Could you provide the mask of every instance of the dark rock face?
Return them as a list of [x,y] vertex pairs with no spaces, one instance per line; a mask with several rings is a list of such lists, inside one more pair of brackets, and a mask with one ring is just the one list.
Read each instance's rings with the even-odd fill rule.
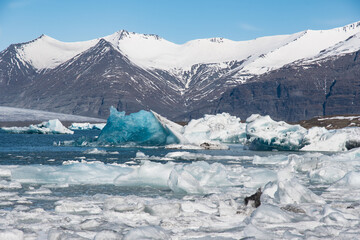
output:
[[0,53],[0,105],[28,108],[95,117],[108,118],[110,105],[128,113],[151,109],[173,120],[186,121],[208,114],[227,112],[245,119],[253,113],[268,114],[275,120],[297,121],[323,115],[360,114],[360,77],[359,52],[352,53],[305,65],[301,62],[291,64],[282,68],[250,79],[244,85],[233,80],[241,68],[243,61],[226,62],[226,67],[219,67],[215,64],[196,64],[180,78],[173,73],[155,69],[145,69],[132,63],[129,59],[105,40],[100,40],[98,44],[55,68],[38,71],[20,59],[16,52],[17,48],[22,48],[21,44],[13,45]]
[[245,205],[247,206],[249,202],[253,202],[253,206],[256,208],[260,206],[261,205],[261,201],[260,201],[262,193],[261,188],[259,188],[253,195],[245,197],[244,200]]
[[360,114],[360,61],[358,56],[360,52],[356,52],[334,59],[327,59],[326,61],[318,62],[307,65],[299,65],[293,64],[257,77],[255,77],[245,84],[240,85],[224,93],[220,98],[216,106],[212,105],[212,112],[227,112],[245,118],[249,116],[253,113],[266,114],[277,120],[296,121],[303,119],[309,119],[315,116],[327,115]]
[[[13,86],[14,91],[0,96],[0,105],[12,106],[44,110],[89,116],[107,118],[109,114],[109,110],[110,106],[114,106],[118,109],[128,112],[135,112],[143,109],[147,110],[151,109],[158,112],[166,112],[171,116],[175,115],[178,111],[178,99],[173,97],[180,94],[171,88],[171,79],[168,75],[165,82],[164,76],[146,71],[133,64],[110,44],[102,39],[98,44],[83,53],[53,69],[38,73],[33,72],[23,76],[12,78],[22,80]],[[28,79],[34,79],[29,82]]]

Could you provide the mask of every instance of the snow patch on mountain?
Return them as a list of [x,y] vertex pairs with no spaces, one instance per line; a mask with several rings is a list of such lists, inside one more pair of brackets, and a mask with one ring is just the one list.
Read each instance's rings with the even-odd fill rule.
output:
[[[242,65],[230,70],[237,75],[232,77],[241,81],[251,76],[264,73],[281,67],[292,62],[303,59],[319,58],[320,55],[325,56],[351,52],[359,49],[360,21],[343,27],[327,30],[309,30],[289,35],[283,35],[263,37],[247,41],[234,41],[222,38],[199,39],[190,41],[183,44],[175,44],[156,35],[134,33],[123,30],[102,38],[81,42],[65,43],[44,35],[30,42],[22,44],[17,44],[17,55],[20,60],[30,64],[38,70],[50,68],[54,68],[59,65],[94,46],[102,39],[108,41],[119,51],[126,56],[135,64],[146,69],[158,69],[168,71],[177,76],[182,76],[191,70],[192,66],[199,64],[208,64],[225,63],[233,61],[243,61]],[[188,85],[189,81],[184,83]]]

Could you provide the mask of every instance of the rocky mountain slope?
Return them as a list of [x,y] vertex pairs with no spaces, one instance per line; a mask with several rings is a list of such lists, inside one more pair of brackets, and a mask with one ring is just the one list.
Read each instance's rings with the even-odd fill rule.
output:
[[174,120],[186,120],[208,113],[214,113],[226,111],[244,118],[253,113],[269,114],[276,119],[288,120],[292,121],[309,118],[317,115],[350,114],[360,112],[357,107],[359,78],[357,54],[360,48],[360,22],[336,29],[317,31],[309,30],[289,35],[264,37],[248,41],[235,41],[219,38],[193,40],[181,45],[172,43],[158,36],[133,33],[122,30],[106,37],[83,42],[65,43],[44,35],[30,42],[12,45],[0,53],[0,105],[44,110],[106,118],[111,104],[121,111],[133,112],[142,109],[151,109]]

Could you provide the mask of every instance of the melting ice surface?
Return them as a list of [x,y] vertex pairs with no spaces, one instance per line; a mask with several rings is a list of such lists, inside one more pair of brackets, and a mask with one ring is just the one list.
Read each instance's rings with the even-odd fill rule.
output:
[[131,143],[137,145],[148,145],[152,146],[172,144],[179,143],[179,139],[175,135],[166,125],[161,123],[154,113],[142,110],[136,113],[133,113],[129,115],[125,115],[125,112],[118,112],[115,108],[111,107],[110,111],[110,115],[105,126],[102,131],[97,140],[98,143],[105,143],[118,145]]
[[[84,147],[54,146],[53,142],[75,139],[81,136],[97,136],[100,130],[77,131],[72,135],[19,135],[0,132],[0,239],[238,239],[250,237],[257,239],[356,239],[360,233],[360,149],[326,154],[317,152],[265,152],[245,150],[240,145],[229,145],[230,150],[180,150],[160,148]],[[260,187],[262,188],[261,205],[257,208],[244,205],[244,197],[253,194]]]

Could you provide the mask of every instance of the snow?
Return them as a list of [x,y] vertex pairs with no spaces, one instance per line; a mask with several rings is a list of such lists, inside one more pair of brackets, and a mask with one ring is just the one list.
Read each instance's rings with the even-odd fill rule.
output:
[[[327,30],[309,30],[289,35],[283,35],[264,37],[246,41],[234,41],[226,39],[197,39],[181,44],[175,44],[155,35],[133,33],[122,30],[103,38],[128,57],[133,63],[147,69],[160,69],[173,72],[189,71],[194,64],[205,64],[224,63],[236,60],[240,61],[245,60],[238,70],[242,69],[238,74],[261,74],[267,71],[279,68],[292,62],[302,59],[313,61],[322,57],[357,51],[360,47],[358,41],[360,28],[357,22],[344,27]],[[97,44],[101,38],[81,42],[67,43],[56,40],[48,36],[44,35],[39,38],[21,45],[17,49],[19,59],[30,64],[39,70],[49,68],[54,68]]]
[[73,134],[74,132],[70,130],[63,126],[61,122],[57,119],[53,119],[46,122],[43,122],[39,124],[35,125],[31,125],[28,127],[6,127],[0,128],[3,130],[10,133],[15,133],[20,134],[18,133],[38,134]]
[[320,118],[319,117],[318,121],[333,120],[350,120],[359,119],[360,117],[360,116],[334,116],[336,117]]
[[28,121],[43,121],[53,119],[58,119],[61,121],[84,121],[101,122],[105,121],[103,119],[87,117],[83,116],[74,115],[58,113],[45,111],[28,109],[20,108],[16,108],[10,107],[0,106],[0,122],[5,122]]
[[154,146],[179,143],[180,141],[170,129],[175,129],[175,123],[169,124],[169,119],[165,122],[160,122],[160,118],[155,116],[154,113],[142,110],[136,113],[133,113],[129,115],[125,115],[125,112],[119,112],[112,106],[110,110],[110,115],[105,126],[102,130],[97,140],[98,143],[107,144],[122,145],[129,144]]
[[81,42],[65,43],[45,35],[43,35],[38,38],[30,42],[21,45],[17,50],[20,58],[27,62],[37,69],[54,68],[64,62],[74,57],[78,54],[88,49],[96,44],[98,40],[93,40]]

